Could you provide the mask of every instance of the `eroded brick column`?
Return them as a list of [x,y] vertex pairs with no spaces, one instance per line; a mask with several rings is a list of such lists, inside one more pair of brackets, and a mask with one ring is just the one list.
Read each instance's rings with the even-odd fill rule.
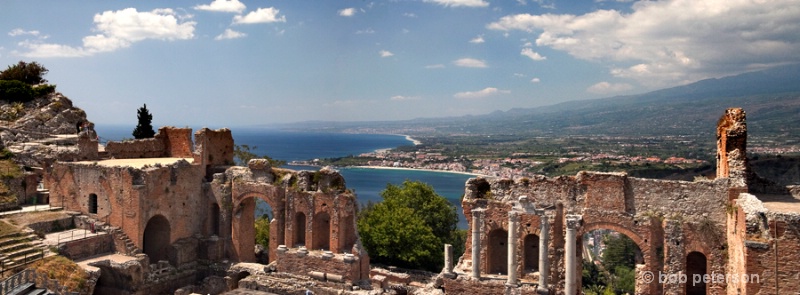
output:
[[567,226],[566,230],[565,259],[565,266],[566,270],[565,277],[565,294],[570,295],[576,294],[577,290],[577,279],[576,242],[577,230],[580,224],[582,218],[581,215],[567,215],[566,220]]
[[548,294],[549,292],[548,286],[549,270],[548,252],[549,238],[549,219],[546,214],[542,213],[540,216],[540,226],[539,249],[539,285],[537,289],[538,293],[543,294]]
[[519,213],[514,211],[509,211],[508,216],[509,216],[508,233],[508,239],[507,246],[508,244],[507,263],[507,280],[506,285],[509,286],[516,287],[518,283],[517,280],[517,271],[518,261],[516,258],[518,235],[519,219],[520,221]]
[[482,217],[484,209],[473,209],[472,212],[472,277],[478,279],[480,278],[480,248],[481,240],[480,238],[483,227],[483,222]]

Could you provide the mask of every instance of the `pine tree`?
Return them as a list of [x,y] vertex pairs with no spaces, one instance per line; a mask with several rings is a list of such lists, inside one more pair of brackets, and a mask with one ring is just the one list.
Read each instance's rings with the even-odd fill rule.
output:
[[143,107],[139,108],[137,112],[138,123],[132,134],[135,139],[153,138],[155,134],[152,124],[152,116],[144,103]]

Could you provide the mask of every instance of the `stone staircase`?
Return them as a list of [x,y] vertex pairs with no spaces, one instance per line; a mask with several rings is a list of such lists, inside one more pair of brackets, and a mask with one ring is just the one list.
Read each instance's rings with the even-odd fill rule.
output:
[[4,275],[6,272],[13,273],[23,268],[26,265],[50,256],[55,255],[42,243],[41,239],[31,230],[27,229],[22,231],[5,235],[0,237],[0,270]]
[[89,230],[90,224],[94,224],[96,230],[105,231],[113,236],[115,249],[120,253],[125,255],[132,256],[142,253],[140,249],[136,247],[132,240],[119,228],[106,223],[107,222],[98,221],[85,215],[76,216],[76,221],[80,221],[83,226],[79,226]]

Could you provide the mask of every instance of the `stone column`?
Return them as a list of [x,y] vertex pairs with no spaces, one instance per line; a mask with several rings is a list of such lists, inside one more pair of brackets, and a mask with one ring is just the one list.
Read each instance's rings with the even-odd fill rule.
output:
[[549,292],[548,286],[549,270],[548,256],[549,236],[549,219],[543,212],[540,216],[540,225],[539,248],[539,285],[537,289],[538,293],[543,294],[548,294]]
[[444,244],[444,274],[447,278],[447,276],[451,276],[453,273],[453,246],[450,244]]
[[518,285],[517,278],[518,277],[517,272],[518,261],[516,258],[518,237],[519,213],[514,211],[509,211],[508,237],[507,266],[508,266],[507,273],[507,279],[506,286],[515,287]]
[[478,279],[480,278],[480,246],[481,242],[480,238],[483,226],[482,214],[484,210],[482,209],[473,209],[472,212],[472,277]]
[[576,242],[577,229],[580,225],[581,219],[581,215],[566,215],[567,230],[566,228],[565,262],[566,273],[565,280],[565,295],[575,295],[577,291],[577,287],[576,285],[577,281]]

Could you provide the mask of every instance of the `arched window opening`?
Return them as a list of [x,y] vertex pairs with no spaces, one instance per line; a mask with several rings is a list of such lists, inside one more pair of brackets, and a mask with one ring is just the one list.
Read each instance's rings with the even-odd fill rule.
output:
[[635,294],[636,272],[636,265],[644,263],[643,255],[637,244],[629,237],[624,234],[608,229],[597,229],[584,234],[581,241],[582,257],[582,276],[581,281],[582,289],[591,293],[602,294],[607,291],[617,294]]
[[145,228],[143,238],[143,253],[148,255],[152,264],[162,260],[169,261],[173,266],[176,262],[169,259],[170,237],[171,231],[169,222],[163,215],[156,215],[149,220]]
[[704,254],[695,251],[688,254],[686,258],[686,275],[690,280],[685,284],[685,293],[688,295],[706,295],[706,283],[702,281],[695,283],[690,279],[698,276],[702,278],[702,277],[707,274],[707,260]]

